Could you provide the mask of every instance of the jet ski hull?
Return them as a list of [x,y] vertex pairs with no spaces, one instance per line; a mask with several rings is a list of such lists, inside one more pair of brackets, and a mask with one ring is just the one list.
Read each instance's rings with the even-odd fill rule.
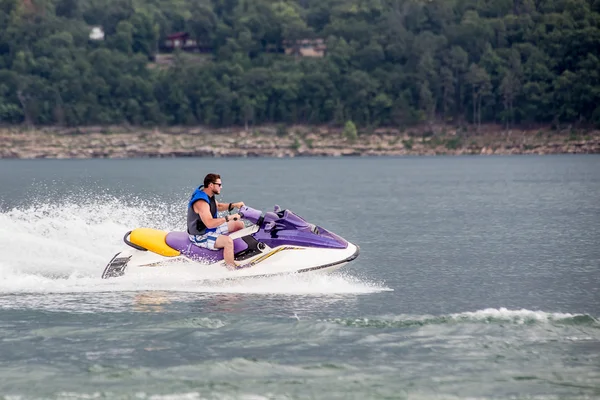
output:
[[124,240],[129,248],[116,254],[104,269],[102,278],[112,278],[125,275],[129,277],[162,276],[181,276],[187,279],[197,280],[269,276],[295,273],[318,272],[330,272],[339,268],[358,257],[360,251],[357,246],[322,228],[308,223],[296,215],[286,210],[276,213],[267,213],[267,220],[259,211],[244,207],[246,218],[256,224],[229,235],[234,240],[234,252],[236,261],[242,266],[234,271],[225,267],[222,250],[217,251],[200,248],[191,243],[184,232],[166,232],[145,228],[139,228],[126,234]]
[[126,250],[115,255],[106,267],[103,274],[103,278],[115,277],[125,275],[130,277],[167,276],[179,276],[197,280],[271,276],[276,275],[313,272],[327,273],[337,270],[358,257],[360,248],[350,243],[346,250],[338,250],[334,253],[321,251],[309,248],[290,248],[286,246],[274,249],[262,256],[267,258],[250,267],[233,270],[228,270],[221,261],[209,264],[205,264],[191,260],[183,256],[173,257],[167,257],[152,253],[144,253]]

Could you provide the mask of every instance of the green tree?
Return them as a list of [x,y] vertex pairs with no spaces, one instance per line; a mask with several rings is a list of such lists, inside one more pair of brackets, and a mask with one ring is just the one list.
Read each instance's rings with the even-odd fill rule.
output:
[[343,132],[345,137],[349,140],[352,141],[356,140],[358,136],[356,127],[354,123],[350,120],[345,123],[344,130]]
[[486,70],[475,64],[471,64],[468,75],[468,81],[471,87],[473,114],[473,122],[476,123],[479,129],[481,123],[481,113],[483,101],[490,96],[492,87],[490,77]]

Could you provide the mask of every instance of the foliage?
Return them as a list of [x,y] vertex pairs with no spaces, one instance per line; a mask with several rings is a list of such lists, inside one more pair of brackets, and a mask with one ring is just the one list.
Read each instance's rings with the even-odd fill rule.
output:
[[[505,1],[455,0],[159,0],[0,0],[0,123],[22,123],[44,125],[174,124],[179,125],[204,124],[213,126],[278,124],[278,134],[285,133],[285,125],[334,123],[373,128],[379,126],[406,126],[420,122],[495,122],[510,125],[522,123],[583,124],[600,125],[600,9],[598,1],[586,0]],[[203,57],[188,57],[176,52],[170,64],[161,64],[161,49],[168,33],[184,31],[211,53]],[[327,47],[325,58],[312,58],[284,54],[284,46],[302,38],[323,38]],[[89,34],[93,26],[103,27],[105,40],[90,40]]]
[[351,121],[347,121],[344,127],[344,129],[343,133],[346,138],[351,141],[356,140],[358,136],[357,131],[355,124]]
[[449,139],[448,139],[445,144],[447,149],[453,150],[459,148],[461,145],[461,139],[457,137]]

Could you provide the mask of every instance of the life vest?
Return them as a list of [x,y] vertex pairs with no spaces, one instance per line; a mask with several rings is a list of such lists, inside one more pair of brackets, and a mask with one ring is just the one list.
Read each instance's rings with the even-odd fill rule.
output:
[[199,214],[194,211],[193,204],[197,201],[204,201],[208,203],[210,207],[210,211],[213,218],[217,218],[217,204],[214,196],[210,197],[202,190],[203,185],[195,190],[192,195],[188,204],[187,217],[187,228],[188,234],[195,235],[203,235],[208,232],[212,232],[216,230],[216,228],[207,228],[203,222]]

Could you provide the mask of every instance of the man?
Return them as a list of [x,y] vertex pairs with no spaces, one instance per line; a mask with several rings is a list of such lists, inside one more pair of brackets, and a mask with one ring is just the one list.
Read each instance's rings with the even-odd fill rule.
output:
[[187,219],[187,223],[189,238],[195,245],[212,250],[223,248],[224,252],[224,258],[227,266],[235,268],[237,266],[234,260],[234,248],[232,238],[228,234],[244,228],[244,224],[237,213],[223,218],[217,217],[217,211],[230,211],[234,208],[239,208],[244,206],[244,202],[230,203],[220,203],[216,201],[215,196],[221,194],[222,182],[220,175],[211,173],[204,178],[204,185],[196,189],[192,195],[188,205]]

